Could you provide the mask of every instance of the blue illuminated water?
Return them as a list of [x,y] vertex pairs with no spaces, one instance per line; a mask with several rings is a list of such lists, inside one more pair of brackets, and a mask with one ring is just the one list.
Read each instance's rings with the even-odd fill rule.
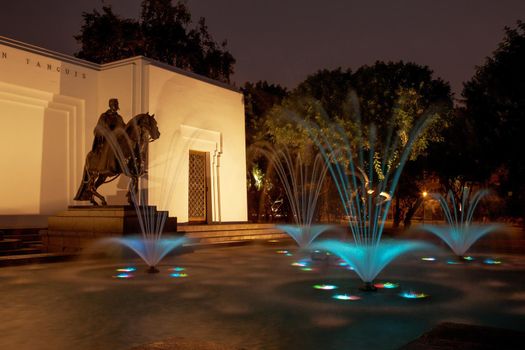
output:
[[485,190],[481,190],[471,195],[469,188],[465,187],[462,192],[461,202],[456,201],[452,192],[449,192],[446,198],[439,194],[432,194],[439,202],[448,225],[437,225],[425,224],[420,226],[425,230],[435,235],[444,241],[452,250],[458,256],[464,256],[474,243],[484,236],[502,227],[500,224],[491,224],[473,223],[473,218],[475,210],[481,199],[489,192]]

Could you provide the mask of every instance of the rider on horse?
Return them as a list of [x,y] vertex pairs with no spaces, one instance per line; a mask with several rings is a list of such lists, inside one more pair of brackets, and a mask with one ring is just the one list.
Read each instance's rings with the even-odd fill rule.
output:
[[[94,138],[92,148],[92,153],[97,154],[98,164],[91,164],[96,168],[103,170],[113,166],[118,166],[118,164],[110,164],[115,161],[115,157],[112,156],[114,151],[113,150],[108,139],[110,135],[116,137],[118,132],[123,132],[126,125],[122,117],[118,113],[119,105],[118,99],[112,97],[109,101],[109,109],[100,115],[97,124],[94,129]],[[90,194],[85,192],[81,186],[74,200],[86,200],[91,198]]]
[[109,133],[114,134],[117,132],[122,132],[125,127],[124,119],[118,114],[119,106],[118,98],[113,98],[109,100],[109,108],[106,112],[102,113],[94,130],[94,139],[92,149],[93,152],[99,153],[101,157],[101,161],[100,165],[102,169],[106,168],[109,157],[108,152],[112,152],[112,151],[107,139]]
[[89,201],[94,205],[98,205],[94,197],[100,199],[102,206],[107,204],[104,196],[97,192],[98,187],[114,180],[122,173],[130,178],[128,189],[128,202],[132,204],[133,195],[138,191],[138,179],[146,173],[147,144],[161,137],[153,114],[142,113],[135,116],[126,125],[118,113],[119,105],[117,99],[109,99],[109,109],[104,113],[100,117],[94,131],[95,136],[92,149],[87,155],[81,183],[74,200],[81,201]]

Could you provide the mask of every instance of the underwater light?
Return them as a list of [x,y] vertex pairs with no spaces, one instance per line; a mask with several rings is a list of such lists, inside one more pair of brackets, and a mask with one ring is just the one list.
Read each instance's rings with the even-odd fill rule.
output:
[[314,289],[325,290],[333,290],[339,288],[335,285],[321,284],[317,284],[313,286]]
[[351,301],[360,300],[361,298],[361,297],[353,295],[341,294],[337,294],[332,297],[334,299],[340,300]]
[[183,278],[189,276],[185,273],[174,273],[169,275],[172,277],[177,278]]
[[119,268],[115,270],[118,272],[132,272],[136,271],[136,268],[134,267],[127,267],[123,268]]
[[114,276],[113,277],[113,278],[126,279],[132,278],[133,276],[132,274],[124,273],[120,273]]
[[433,257],[424,257],[422,258],[421,259],[421,260],[426,261],[434,261],[437,259]]
[[386,282],[384,283],[378,283],[373,285],[377,288],[384,289],[392,289],[400,287],[398,283]]
[[501,261],[489,258],[488,258],[483,261],[484,264],[493,265],[501,264]]
[[427,298],[429,295],[419,292],[407,291],[409,292],[403,292],[398,295],[401,296],[401,297],[409,299],[418,299]]
[[169,270],[177,272],[179,272],[187,270],[183,267],[175,267]]
[[448,264],[452,265],[463,264],[460,262],[452,260],[448,260],[447,263]]

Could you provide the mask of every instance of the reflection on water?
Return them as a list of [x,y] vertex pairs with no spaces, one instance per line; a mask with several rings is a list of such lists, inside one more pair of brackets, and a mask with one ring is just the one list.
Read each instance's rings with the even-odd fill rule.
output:
[[[359,293],[361,283],[352,271],[324,260],[313,260],[308,264],[315,269],[306,273],[291,265],[298,258],[276,253],[274,247],[250,246],[210,249],[177,256],[175,260],[164,261],[157,275],[146,274],[143,269],[120,271],[138,265],[109,262],[76,262],[0,269],[0,291],[3,301],[0,311],[0,349],[128,349],[133,346],[175,336],[213,341],[249,349],[324,349],[357,348],[390,349],[400,347],[443,320],[467,320],[471,323],[525,330],[525,282],[522,277],[525,270],[524,257],[505,256],[505,264],[487,267],[480,256],[472,263],[452,266],[447,264],[448,254],[436,255],[437,261],[432,263],[421,261],[421,256],[407,256],[396,261],[379,276],[382,284],[394,283],[400,287],[392,289],[384,288],[375,293]],[[422,291],[432,296],[422,302],[401,298],[397,295],[404,290]],[[331,299],[334,294],[358,295],[361,300],[345,301]],[[114,279],[117,272],[134,274],[132,279]],[[315,286],[338,286],[335,290],[318,290]],[[186,278],[172,278],[172,273],[188,273]],[[290,252],[295,253],[295,247],[286,247]]]

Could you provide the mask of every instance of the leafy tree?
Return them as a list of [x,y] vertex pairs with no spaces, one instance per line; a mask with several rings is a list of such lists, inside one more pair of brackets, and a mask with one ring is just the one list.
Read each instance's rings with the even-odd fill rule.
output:
[[141,6],[141,15],[139,20],[129,19],[123,19],[113,12],[110,6],[104,6],[101,13],[94,9],[92,13],[83,13],[84,22],[80,33],[74,37],[81,45],[81,50],[75,54],[77,57],[99,63],[105,63],[120,59],[141,55],[224,82],[229,82],[235,60],[226,48],[226,41],[219,44],[212,39],[204,18],[200,18],[196,26],[192,26],[191,15],[184,1],[178,1],[174,4],[169,0],[143,0]]
[[[377,62],[374,66],[363,66],[355,74],[339,69],[331,71],[323,70],[309,77],[302,83],[286,98],[269,112],[269,116],[265,121],[265,130],[267,139],[275,143],[281,143],[293,148],[304,150],[311,141],[312,134],[318,132],[328,136],[335,143],[341,142],[337,133],[329,126],[334,122],[341,126],[354,146],[363,145],[367,148],[369,125],[374,124],[378,133],[378,143],[375,147],[376,151],[383,149],[390,134],[398,139],[398,147],[402,148],[407,141],[410,131],[418,120],[428,117],[430,122],[413,147],[411,160],[426,155],[429,145],[443,141],[442,133],[448,126],[452,117],[452,101],[449,85],[441,80],[432,78],[432,72],[429,68],[413,64]],[[399,152],[393,152],[390,165],[395,167],[398,160]],[[412,187],[409,193],[397,192],[396,200],[413,194]],[[307,130],[310,124],[316,125],[315,130]],[[399,188],[410,188],[408,185]],[[374,158],[382,156],[377,154]]]
[[352,89],[352,74],[350,69],[344,70],[338,68],[334,70],[323,69],[308,77],[298,85],[294,92],[295,96],[307,96],[319,101],[328,118],[341,118],[347,112],[345,109],[348,97]]
[[243,92],[245,108],[245,119],[246,141],[248,147],[262,137],[261,134],[264,121],[269,111],[276,105],[280,104],[284,98],[290,94],[287,89],[277,84],[270,84],[266,81],[259,81],[255,83],[251,83],[247,82],[241,90]]
[[424,160],[435,145],[444,143],[444,133],[454,120],[452,96],[449,84],[438,78],[434,78],[432,70],[428,67],[413,63],[395,62],[384,62],[378,61],[374,65],[361,67],[353,74],[353,83],[359,97],[363,123],[373,123],[377,125],[381,139],[387,139],[387,133],[393,129],[401,140],[405,139],[415,122],[422,117],[429,117],[429,123],[415,143],[411,155],[411,162],[407,163],[404,173],[400,180],[395,198],[394,213],[394,225],[397,226],[402,220],[408,227],[413,216],[421,203],[421,194],[424,190],[425,178],[428,171],[427,164]]
[[143,45],[144,39],[138,21],[130,19],[124,19],[113,13],[112,8],[104,5],[101,13],[94,9],[92,13],[83,13],[83,18],[84,22],[79,35],[73,37],[82,44],[82,49],[74,55],[79,58],[99,63],[105,63],[144,54]]
[[525,217],[525,188],[523,180],[525,173],[525,164],[523,155],[524,143],[523,132],[525,125],[525,23],[518,21],[515,28],[505,27],[505,37],[491,56],[486,59],[485,63],[477,68],[474,77],[464,85],[462,95],[465,99],[465,111],[473,128],[476,145],[475,151],[472,155],[478,162],[480,171],[488,178],[488,174],[502,167],[506,169],[507,175],[500,187],[500,192],[508,198],[508,209],[510,215]]
[[477,142],[472,123],[465,113],[464,108],[454,108],[454,117],[449,128],[443,131],[443,137],[447,142],[434,143],[429,146],[428,155],[424,160],[424,167],[430,171],[439,178],[443,193],[447,193],[451,191],[457,195],[456,199],[460,198],[463,187],[470,183],[477,183],[486,181],[488,173],[477,157],[473,156],[476,154]]
[[[438,78],[433,78],[433,72],[429,67],[401,61],[397,62],[387,62],[377,61],[373,66],[366,65],[359,68],[352,76],[352,82],[357,94],[359,101],[361,116],[364,124],[374,123],[378,126],[392,126],[391,121],[404,128],[423,114],[429,107],[439,105],[440,110],[433,120],[433,125],[428,128],[429,132],[422,140],[428,138],[430,142],[441,141],[440,136],[441,131],[447,127],[450,120],[453,103],[449,84]],[[382,128],[385,132],[389,128]]]
[[280,103],[288,94],[287,89],[277,84],[270,84],[265,81],[259,81],[255,83],[246,83],[241,89],[244,95],[245,111],[245,120],[246,144],[248,148],[247,171],[248,197],[248,209],[249,217],[253,220],[260,221],[264,219],[271,221],[277,210],[285,209],[280,205],[283,194],[280,187],[274,185],[278,180],[275,173],[266,159],[256,152],[252,150],[251,146],[262,140],[264,134],[262,130],[267,113],[275,105]]

